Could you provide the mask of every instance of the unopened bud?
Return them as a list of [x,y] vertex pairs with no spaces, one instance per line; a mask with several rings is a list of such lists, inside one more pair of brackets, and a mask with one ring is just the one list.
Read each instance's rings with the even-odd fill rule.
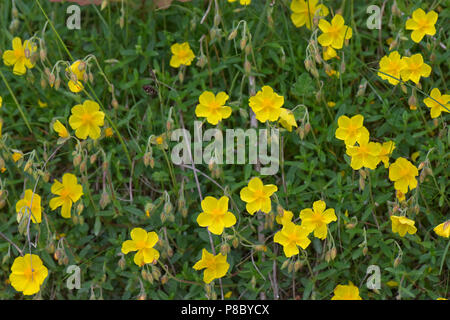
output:
[[118,101],[117,102],[116,98],[113,98],[111,102],[112,107],[117,110],[119,106]]
[[251,64],[247,59],[244,63],[244,71],[245,71],[247,75],[249,75],[251,71]]
[[368,247],[366,246],[364,247],[362,252],[364,256],[366,256],[368,252]]
[[239,244],[239,240],[236,238],[235,237],[232,241],[232,246],[235,248],[237,248]]
[[245,37],[241,39],[240,42],[240,49],[243,50],[244,50],[245,47],[247,43],[247,41]]
[[220,249],[221,254],[224,255],[228,254],[230,251],[230,246],[226,243],[222,245]]
[[237,34],[237,29],[235,29],[229,34],[228,39],[228,40],[232,40],[236,38]]

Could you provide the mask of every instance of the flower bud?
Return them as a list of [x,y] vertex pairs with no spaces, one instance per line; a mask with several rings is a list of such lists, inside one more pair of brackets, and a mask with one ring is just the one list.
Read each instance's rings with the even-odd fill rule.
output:
[[400,258],[399,256],[395,258],[394,263],[394,268],[397,268],[399,264],[400,264],[402,260],[401,257]]
[[240,48],[242,51],[245,47],[247,43],[247,41],[246,37],[243,37],[240,41]]
[[251,64],[247,59],[244,63],[244,70],[247,75],[249,75],[251,71]]
[[220,251],[222,255],[227,255],[230,251],[230,246],[226,243],[225,243],[220,247]]
[[235,29],[229,34],[228,39],[228,40],[232,40],[236,38],[237,34],[237,29]]
[[237,248],[239,244],[239,242],[238,238],[234,238],[232,241],[232,246],[235,248]]

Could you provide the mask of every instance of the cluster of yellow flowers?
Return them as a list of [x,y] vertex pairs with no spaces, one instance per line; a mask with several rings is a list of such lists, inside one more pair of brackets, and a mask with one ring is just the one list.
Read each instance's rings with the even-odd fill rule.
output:
[[[43,264],[39,256],[32,254],[27,255],[16,258],[11,269],[10,282],[13,287],[25,295],[31,295],[37,293],[48,274],[48,270]],[[87,100],[83,104],[75,105],[72,109],[72,114],[69,118],[69,124],[79,139],[98,139],[101,134],[100,128],[104,123],[105,114],[100,110],[100,106],[95,101]],[[65,173],[62,177],[62,182],[55,179],[50,192],[55,195],[48,203],[52,211],[60,207],[62,218],[71,218],[72,205],[80,199],[83,194],[83,188],[77,181],[77,177],[70,173]],[[20,76],[24,75],[27,71],[35,66],[36,59],[37,45],[31,40],[22,41],[18,36],[12,40],[12,50],[6,50],[3,54],[3,61],[6,66],[13,66],[13,73]],[[31,189],[26,189],[22,198],[16,202],[17,221],[20,223],[29,220],[33,223],[38,224],[42,222],[42,213],[44,209],[41,205],[41,196]],[[86,81],[86,65],[85,61],[77,60],[65,70],[69,75],[68,87],[71,92],[78,93],[84,89],[82,81]],[[52,127],[59,137],[64,140],[70,138],[69,132],[61,121],[55,120]],[[23,155],[20,151],[15,151],[12,155],[13,162],[17,162],[22,159]],[[47,105],[39,101],[40,108]]]
[[[48,270],[43,264],[39,256],[27,254],[25,256],[16,258],[11,269],[10,281],[12,286],[18,291],[22,291],[24,295],[31,295],[37,293],[48,274]],[[65,218],[70,218],[72,205],[80,199],[83,194],[82,186],[78,184],[76,176],[67,172],[62,178],[62,183],[56,180],[51,188],[51,192],[56,196],[50,200],[49,205],[52,210],[55,210],[61,206],[61,215]],[[31,189],[26,189],[24,195],[24,197],[16,202],[17,221],[20,222],[24,219],[30,219],[32,223],[39,224],[42,220],[42,216],[41,197]]]
[[327,237],[328,230],[327,225],[334,221],[338,221],[333,208],[326,209],[326,203],[322,200],[318,200],[313,203],[313,208],[307,208],[300,211],[301,225],[296,225],[292,220],[293,212],[284,210],[282,217],[277,217],[277,222],[282,225],[281,231],[277,232],[274,237],[274,242],[281,244],[287,258],[299,253],[298,246],[305,250],[308,247],[311,241],[308,239],[308,235],[312,233],[316,237],[323,240]]
[[[369,130],[364,126],[364,115],[358,114],[350,118],[345,115],[339,117],[335,137],[344,141],[351,168],[357,170],[364,168],[375,170],[381,162],[388,171],[389,180],[393,182],[399,198],[404,197],[411,190],[417,188],[419,169],[405,158],[399,157],[390,165],[390,158],[395,148],[395,141],[371,142]],[[293,211],[283,210],[275,218],[281,229],[274,234],[273,241],[281,245],[285,256],[290,258],[300,253],[299,247],[305,251],[311,243],[310,234],[321,240],[333,237],[327,226],[338,219],[333,208],[328,208],[324,200],[318,200],[313,203],[311,208],[302,209],[299,214],[300,224],[295,223]],[[293,0],[290,5],[292,22],[297,27],[305,26],[309,29],[316,27],[322,32],[316,41],[323,47],[323,59],[328,60],[337,56],[336,50],[342,49],[346,40],[352,39],[352,28],[346,26],[342,15],[336,13],[330,22],[324,19],[329,13],[329,9],[317,0]],[[419,53],[403,58],[396,50],[380,59],[378,76],[394,85],[410,80],[419,86],[421,77],[429,77],[432,70]],[[249,98],[248,105],[260,123],[277,122],[289,131],[298,126],[293,111],[283,107],[285,98],[274,91],[272,87],[265,85]],[[49,274],[39,255],[27,254],[14,260],[9,278],[12,286],[25,295],[36,294]],[[208,196],[201,200],[201,210],[196,220],[200,227],[207,228],[207,233],[222,236],[227,228],[234,228],[238,219],[229,209],[230,198],[225,195],[218,198]],[[100,139],[105,116],[98,103],[90,99],[72,107],[68,123],[78,139]],[[160,240],[157,233],[137,227],[130,231],[131,240],[124,240],[120,251],[124,254],[135,252],[134,262],[138,267],[159,262],[160,253],[156,248]],[[54,196],[48,203],[52,211],[61,207],[61,216],[66,219],[71,217],[72,206],[83,196],[83,189],[74,174],[65,173],[60,181],[55,179],[50,191]],[[272,198],[279,189],[275,184],[264,184],[260,178],[254,176],[240,192],[240,199],[245,202],[247,214],[263,213],[268,214],[272,212]],[[223,91],[218,92],[204,91],[198,98],[195,114],[214,126],[231,116],[232,108],[226,104],[230,97]],[[35,66],[35,54],[38,48],[31,39],[23,41],[17,37],[12,40],[12,49],[3,52],[3,60],[6,66],[13,66],[13,74],[22,75]],[[213,244],[211,253],[203,247],[200,260],[193,265],[194,270],[204,270],[203,281],[207,284],[226,275],[230,267],[225,253],[216,254]],[[425,35],[434,35],[438,15],[433,11],[426,14],[422,9],[417,9],[406,23],[406,30],[412,30],[411,39],[418,44]],[[35,190],[26,189],[22,198],[16,202],[17,222],[27,219],[36,224],[42,223],[42,200]],[[79,93],[83,91],[88,78],[86,61],[77,60],[65,68],[68,79],[67,86],[72,93]],[[173,44],[170,49],[172,54],[169,65],[174,68],[183,68],[190,65],[196,56],[187,42]],[[430,108],[432,119],[440,116],[442,112],[449,112],[450,95],[444,95],[435,87],[423,102]],[[392,232],[403,236],[417,233],[415,221],[404,216],[391,215]],[[358,288],[350,281],[348,285],[337,285],[332,300],[361,300]],[[71,138],[70,132],[60,120],[54,120],[52,128],[62,140]],[[436,234],[446,238],[450,238],[450,219],[433,228]],[[13,152],[12,159],[17,163],[24,155],[20,152]],[[111,128],[105,128],[105,136],[110,137],[113,133]],[[164,144],[163,136],[155,138],[158,145]],[[250,5],[251,0],[239,0],[241,5]],[[0,96],[0,108],[3,101]],[[329,102],[331,108],[335,102]],[[238,0],[227,0],[232,3]]]
[[[385,55],[379,62],[379,70],[378,75],[381,79],[386,80],[393,85],[397,85],[401,80],[405,82],[410,80],[419,86],[420,77],[429,77],[431,73],[432,69],[429,65],[425,63],[422,54],[416,53],[409,57],[401,57],[398,51],[392,51],[389,55]],[[414,42],[419,43],[425,35],[433,35],[436,33],[435,24],[438,18],[438,14],[433,11],[426,13],[420,8],[413,12],[411,19],[407,20],[406,25],[406,30],[413,30],[411,37]],[[440,116],[442,112],[450,112],[450,95],[442,94],[438,88],[433,88],[430,93],[430,97],[424,99],[424,103],[430,110],[431,117],[436,118]]]

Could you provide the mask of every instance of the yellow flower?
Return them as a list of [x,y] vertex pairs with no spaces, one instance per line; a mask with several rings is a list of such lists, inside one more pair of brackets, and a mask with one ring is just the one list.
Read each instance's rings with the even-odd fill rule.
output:
[[276,222],[279,224],[284,225],[292,222],[293,216],[294,216],[292,211],[284,210],[283,211],[283,215],[277,215],[276,218]]
[[104,122],[104,118],[105,114],[101,111],[99,105],[95,102],[90,100],[86,100],[82,105],[75,105],[71,110],[72,115],[69,118],[69,123],[72,129],[76,130],[75,133],[77,137],[81,139],[85,139],[89,136],[94,140],[100,138],[100,126],[103,126]]
[[71,208],[73,203],[79,200],[83,193],[83,189],[81,185],[77,183],[77,179],[75,175],[69,173],[65,173],[62,178],[62,184],[56,179],[54,183],[51,188],[52,193],[58,196],[51,199],[49,204],[52,210],[54,210],[61,206],[61,213],[62,217],[67,218],[71,218]]
[[431,98],[428,98],[430,97],[424,99],[424,104],[431,109],[430,112],[431,118],[436,118],[440,116],[442,112],[446,112],[449,113],[450,107],[450,95],[445,95],[447,94],[441,95],[441,94],[440,90],[436,88],[432,89],[432,90],[430,94]]
[[323,59],[326,61],[331,59],[335,57],[337,57],[337,53],[335,49],[334,49],[330,46],[323,48]]
[[380,66],[378,74],[379,77],[384,80],[388,80],[389,83],[393,85],[397,85],[401,76],[401,71],[406,68],[406,62],[397,51],[393,51],[388,56],[386,55],[382,57],[379,63]]
[[309,230],[302,226],[297,225],[292,222],[283,225],[282,229],[274,235],[274,242],[282,245],[285,256],[289,258],[294,255],[299,253],[298,245],[303,249],[307,248],[311,242],[308,238]]
[[356,142],[361,136],[363,134],[369,134],[367,130],[363,125],[364,117],[359,114],[352,117],[353,118],[348,118],[347,116],[343,115],[338,118],[338,127],[335,133],[336,138],[344,141],[346,145],[353,146]]
[[24,41],[22,46],[22,41],[19,37],[15,37],[12,41],[12,46],[13,50],[6,50],[3,54],[3,61],[6,66],[13,66],[13,73],[17,75],[22,75],[26,73],[27,69],[30,69],[34,67],[34,63],[30,59],[33,54],[37,51],[37,46],[33,43],[27,40]]
[[105,137],[109,138],[113,136],[113,132],[114,133],[112,128],[110,127],[109,127],[105,129]]
[[330,299],[333,300],[362,300],[362,299],[359,294],[359,289],[354,284],[350,282],[349,285],[338,285],[334,290],[334,296]]
[[281,108],[279,123],[286,129],[290,132],[292,131],[292,127],[297,127],[296,119],[295,118],[291,110],[285,109],[286,108]]
[[256,115],[256,119],[263,123],[267,121],[277,121],[279,117],[281,112],[281,108],[284,103],[284,97],[277,94],[273,90],[270,86],[263,86],[261,90],[257,92],[255,96],[250,97],[249,101],[249,105],[255,114]]
[[48,107],[48,104],[46,102],[42,102],[39,98],[38,101],[38,105],[40,108],[44,108]]
[[262,181],[256,177],[251,179],[247,187],[244,187],[240,192],[240,197],[243,201],[247,203],[246,208],[249,214],[253,215],[255,212],[260,210],[265,213],[269,213],[271,210],[271,203],[270,196],[278,190],[277,186],[273,185],[274,184],[263,185]]
[[326,73],[329,77],[336,76],[338,78],[340,77],[340,73],[337,71],[333,69],[329,70],[326,69],[325,71]]
[[159,240],[158,235],[154,232],[148,232],[141,228],[134,228],[131,232],[131,240],[126,240],[122,245],[121,249],[122,253],[127,254],[132,251],[137,251],[134,257],[135,264],[141,267],[145,264],[150,263],[154,263],[158,260],[160,255],[158,251],[153,248]]
[[335,49],[341,49],[343,46],[344,40],[350,39],[352,36],[352,29],[344,24],[345,23],[344,19],[340,14],[336,14],[332,20],[331,19],[331,24],[327,21],[322,18],[319,22],[319,27],[323,33],[317,39],[320,44],[324,47],[332,46]]
[[328,101],[327,104],[328,107],[332,108],[336,106],[336,103],[332,101]]
[[396,196],[400,202],[402,202],[406,200],[406,198],[405,194],[398,190],[396,190]]
[[59,120],[55,120],[57,121],[53,124],[53,127],[54,131],[58,133],[59,137],[64,138],[68,138],[69,136],[69,134],[67,129]]
[[13,161],[16,162],[20,160],[23,156],[22,153],[16,152],[14,152],[12,156]]
[[448,300],[448,299],[441,297],[440,297],[435,300]]
[[202,227],[207,227],[210,232],[217,235],[221,235],[224,229],[233,226],[236,222],[236,218],[232,213],[228,211],[228,207],[229,197],[223,196],[219,199],[213,198],[215,197],[208,196],[201,202],[201,206],[203,211],[197,218],[197,223]]
[[448,220],[440,224],[433,229],[436,234],[442,237],[449,238],[450,236],[450,220]]
[[185,42],[180,44],[178,43],[173,44],[171,47],[172,56],[170,62],[170,66],[176,68],[180,67],[180,65],[185,65],[189,66],[195,57],[194,53],[193,52],[190,47],[188,42]]
[[419,156],[420,155],[420,151],[417,151],[411,154],[411,159],[415,162]]
[[67,72],[70,79],[68,83],[69,88],[71,92],[77,93],[83,90],[84,87],[81,81],[84,80],[84,76],[86,69],[86,65],[85,61],[77,60],[68,68],[66,68],[66,72]]
[[290,9],[292,10],[291,19],[293,23],[296,27],[300,27],[304,25],[309,29],[311,29],[311,24],[314,23],[314,17],[324,17],[328,15],[329,11],[327,7],[322,4],[317,4],[318,0],[294,0],[291,2]]
[[406,233],[412,234],[416,234],[417,229],[414,225],[416,221],[407,218],[403,216],[396,216],[392,215],[391,217],[392,225],[392,232],[395,233],[399,233],[400,237],[404,237]]
[[322,200],[318,200],[313,203],[313,208],[307,208],[300,211],[300,217],[302,221],[301,226],[305,227],[308,231],[310,233],[314,231],[314,236],[322,240],[326,238],[328,230],[327,225],[334,221],[337,221],[337,218],[335,214],[335,210],[331,208],[325,210],[327,204]]
[[32,254],[26,254],[22,257],[18,257],[15,259],[11,268],[11,273],[9,277],[10,282],[16,291],[23,292],[24,295],[32,295],[40,291],[41,286],[48,275],[48,269],[44,266],[42,261],[39,256]]
[[205,91],[200,95],[199,100],[199,104],[196,106],[195,113],[198,117],[205,117],[207,121],[211,124],[216,125],[220,121],[227,118],[231,115],[232,109],[228,106],[224,106],[229,97],[225,92],[220,92],[216,95],[209,91]]
[[380,152],[378,156],[379,157],[379,161],[382,161],[384,164],[385,168],[388,168],[389,166],[389,158],[395,148],[395,143],[392,141],[387,141],[387,142],[382,143]]
[[346,145],[346,152],[351,158],[351,166],[354,170],[358,170],[363,167],[371,169],[375,169],[380,161],[379,155],[382,148],[381,144],[373,142],[369,142],[369,136],[368,132],[364,132],[360,137],[358,141],[359,146]]
[[417,84],[418,84],[421,77],[428,77],[432,70],[428,64],[424,63],[422,55],[419,53],[409,57],[404,57],[403,59],[405,62],[405,68],[401,70],[401,77],[404,82],[410,80]]
[[414,42],[418,43],[422,40],[425,35],[433,35],[436,33],[435,24],[438,18],[438,14],[432,10],[426,14],[420,7],[413,12],[411,19],[406,20],[405,30],[415,30],[411,34],[411,38]]
[[227,272],[229,268],[229,264],[227,262],[227,255],[223,255],[220,253],[215,256],[207,251],[206,249],[202,249],[202,257],[193,267],[193,269],[198,270],[205,269],[203,277],[203,281],[208,284],[215,279],[223,278]]
[[394,188],[400,191],[405,194],[408,192],[408,186],[410,190],[411,190],[417,187],[417,179],[414,177],[418,176],[418,170],[411,162],[404,158],[400,157],[394,163],[390,165],[389,170],[389,179],[394,182]]
[[41,203],[41,197],[30,189],[27,189],[24,194],[24,198],[16,202],[17,221],[20,222],[24,213],[27,220],[30,213],[30,207],[31,209],[31,219],[33,223],[41,223],[41,216],[42,212]]
[[3,99],[0,95],[0,109],[2,107]]
[[[239,0],[240,4],[243,5],[249,5],[251,4],[251,0]],[[237,0],[228,0],[229,3],[235,2]]]

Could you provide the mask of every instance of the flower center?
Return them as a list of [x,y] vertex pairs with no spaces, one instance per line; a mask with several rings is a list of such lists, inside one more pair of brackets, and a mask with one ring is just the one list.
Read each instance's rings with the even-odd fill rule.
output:
[[70,191],[67,189],[63,189],[61,192],[60,197],[64,199],[68,198],[70,194]]
[[142,249],[146,248],[147,243],[145,242],[147,241],[142,240],[141,241],[137,241],[136,244],[137,249]]
[[93,121],[93,117],[92,115],[88,113],[84,113],[82,116],[82,122],[85,124],[91,124]]
[[34,274],[36,271],[30,267],[24,270],[24,276],[29,280],[33,279],[34,275]]
[[185,59],[188,55],[189,54],[187,50],[182,50],[178,52],[178,57],[181,59]]

